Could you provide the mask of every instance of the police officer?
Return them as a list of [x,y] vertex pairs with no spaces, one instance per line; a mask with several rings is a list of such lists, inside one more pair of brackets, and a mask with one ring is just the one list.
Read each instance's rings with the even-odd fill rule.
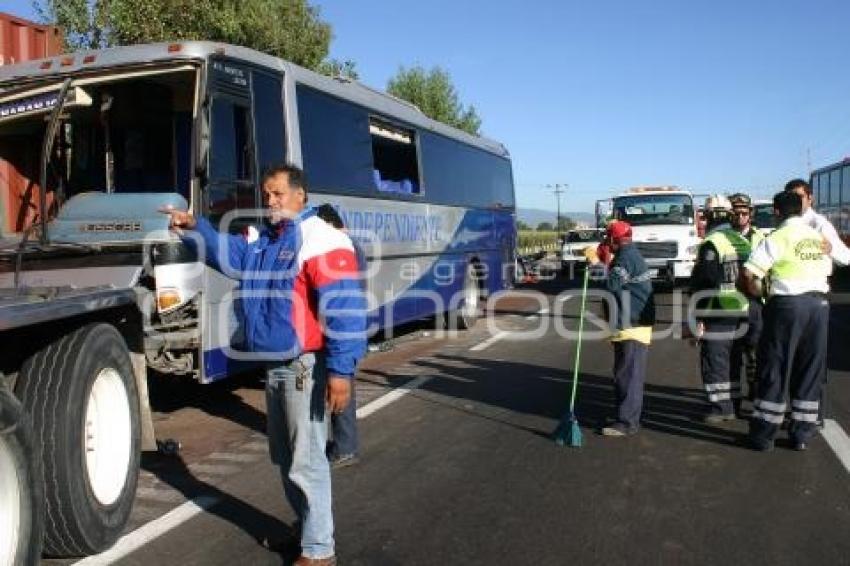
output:
[[749,313],[749,300],[735,288],[740,267],[748,258],[751,249],[749,241],[731,226],[732,203],[723,195],[713,195],[706,200],[705,210],[708,233],[700,247],[690,281],[690,291],[698,295],[696,316],[701,348],[700,353],[700,363],[703,382],[710,406],[703,418],[706,423],[717,423],[734,419],[740,407],[741,388],[740,379],[740,365],[737,373],[730,373],[730,363],[734,341],[743,335],[746,329],[741,327]]
[[[740,379],[742,368],[745,372],[747,384],[747,395],[750,402],[755,400],[756,383],[756,351],[762,328],[762,319],[763,299],[750,297],[749,301],[746,333],[733,341],[730,366],[734,382]],[[749,196],[742,193],[737,193],[730,196],[729,200],[732,207],[731,227],[748,241],[750,249],[754,249],[765,237],[764,233],[757,227],[752,224],[753,205]]]
[[786,409],[785,392],[786,383],[790,375],[791,418],[790,435],[795,450],[805,450],[810,439],[815,432],[826,366],[828,305],[826,297],[831,260],[825,253],[822,235],[802,218],[802,200],[797,193],[784,191],[774,196],[774,208],[782,224],[753,251],[742,271],[740,285],[750,296],[757,297],[761,292],[759,278],[770,277],[769,297],[764,310],[764,327],[758,350],[758,392],[750,425],[750,441],[754,449],[765,451],[772,449],[775,435],[783,421]]

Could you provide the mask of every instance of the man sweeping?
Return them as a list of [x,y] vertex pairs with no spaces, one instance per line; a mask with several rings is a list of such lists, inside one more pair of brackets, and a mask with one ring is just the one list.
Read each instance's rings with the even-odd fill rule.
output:
[[[609,262],[605,287],[613,295],[615,310],[609,316],[613,334],[611,338],[614,348],[614,389],[617,408],[616,422],[603,427],[601,432],[604,436],[623,437],[636,433],[639,428],[643,399],[645,377],[652,326],[655,321],[655,306],[650,273],[644,260],[632,240],[632,230],[630,225],[623,221],[613,221],[608,226],[601,248],[612,253],[614,258]],[[599,253],[595,247],[589,247],[584,251],[590,265],[600,263]]]

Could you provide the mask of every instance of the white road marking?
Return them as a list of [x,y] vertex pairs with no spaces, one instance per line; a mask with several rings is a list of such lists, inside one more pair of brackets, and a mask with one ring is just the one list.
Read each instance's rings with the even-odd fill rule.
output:
[[267,440],[256,440],[241,446],[241,449],[246,450],[260,452],[266,452],[268,448],[268,444]]
[[181,493],[169,488],[157,488],[141,486],[137,488],[136,494],[137,498],[153,501],[162,502],[173,502],[181,498]]
[[470,352],[471,351],[475,352],[484,350],[498,341],[504,338],[510,334],[508,331],[500,331],[486,340],[470,348]]
[[82,560],[74,564],[81,566],[97,566],[111,564],[117,561],[143,546],[149,542],[213,506],[220,500],[216,497],[202,496],[183,504],[166,514],[150,522],[120,538],[116,544],[108,551]]
[[821,430],[822,435],[830,447],[844,466],[847,471],[850,472],[850,439],[839,423],[832,419],[824,419],[824,426]]
[[[217,460],[234,462],[247,463],[253,462],[257,460],[259,456],[255,454],[227,453],[221,453],[217,452],[210,455],[207,459],[210,460]],[[267,443],[263,445],[267,447]]]
[[423,385],[433,378],[430,376],[421,376],[410,381],[357,409],[356,416],[359,419],[363,419],[394,402]]
[[218,476],[228,476],[236,473],[241,470],[238,466],[223,464],[196,463],[188,466],[188,469],[193,473],[197,475]]
[[536,318],[539,316],[544,315],[549,313],[549,308],[542,308],[536,313],[526,316],[526,320],[531,320]]
[[[182,504],[163,516],[148,523],[120,538],[110,550],[74,563],[81,566],[97,566],[111,564],[124,557],[218,503],[219,497],[201,496]],[[357,409],[356,413],[357,419],[363,419],[394,402],[428,382],[432,376],[420,376]],[[200,469],[219,470],[235,470],[234,466],[213,466],[198,464],[189,467],[193,472]],[[216,459],[222,460],[233,459],[234,454],[215,453]],[[262,444],[262,449],[266,450],[266,444],[258,442],[252,442],[242,447]],[[156,493],[158,490],[147,488]],[[149,496],[154,494],[146,491]]]

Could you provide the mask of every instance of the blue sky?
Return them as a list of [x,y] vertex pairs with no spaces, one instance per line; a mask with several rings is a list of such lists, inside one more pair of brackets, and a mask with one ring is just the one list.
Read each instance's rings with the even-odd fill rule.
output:
[[[428,0],[337,0],[316,2],[335,31],[330,55],[355,60],[363,82],[382,89],[400,65],[442,66],[450,72],[464,101],[474,103],[483,119],[483,133],[504,143],[512,153],[518,201],[521,206],[554,209],[554,198],[544,185],[552,183],[569,183],[562,209],[592,211],[593,201],[625,187],[642,184],[676,184],[701,192],[742,189],[767,197],[791,177],[850,155],[850,74],[844,64],[849,44],[850,3],[839,0],[708,1],[658,0]],[[29,0],[4,0],[3,9],[25,15],[31,12]]]

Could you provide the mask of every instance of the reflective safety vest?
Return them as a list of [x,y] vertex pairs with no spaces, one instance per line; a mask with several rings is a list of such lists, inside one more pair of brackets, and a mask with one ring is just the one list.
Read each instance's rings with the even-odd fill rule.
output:
[[751,226],[750,231],[749,237],[743,237],[749,242],[751,250],[755,248],[761,241],[765,239],[766,235],[762,230],[755,226]]
[[770,234],[769,239],[777,241],[783,251],[770,270],[770,278],[774,285],[784,282],[793,284],[810,281],[816,283],[826,281],[831,272],[832,261],[823,251],[821,234],[807,225],[795,224],[790,225],[786,223]]
[[702,245],[712,244],[719,255],[719,261],[722,267],[723,274],[719,289],[719,294],[713,302],[716,309],[735,314],[747,313],[749,309],[749,302],[746,296],[737,289],[737,282],[740,269],[747,260],[752,250],[750,242],[739,233],[731,229],[720,229],[712,232],[707,235]]

